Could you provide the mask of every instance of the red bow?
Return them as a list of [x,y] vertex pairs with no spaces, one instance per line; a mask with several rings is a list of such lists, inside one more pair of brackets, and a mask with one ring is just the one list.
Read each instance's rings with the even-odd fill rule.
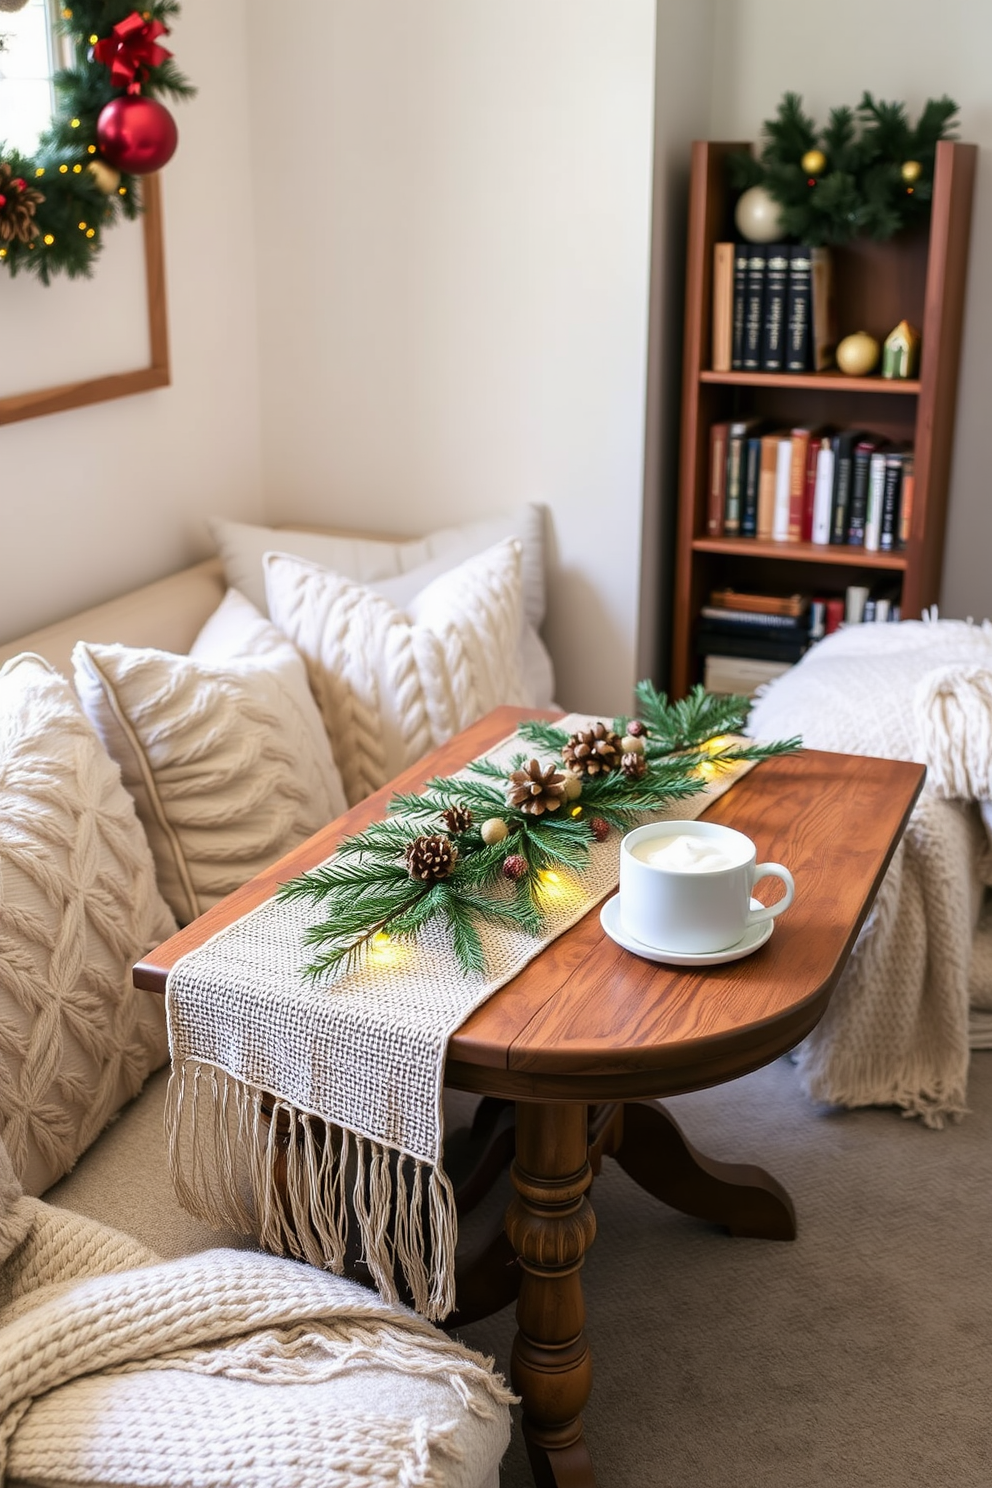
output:
[[147,21],[136,11],[114,27],[110,35],[98,41],[93,48],[93,58],[110,68],[112,84],[116,87],[131,85],[132,89],[147,77],[148,69],[160,65],[173,54],[157,43],[156,38],[168,30],[160,20]]

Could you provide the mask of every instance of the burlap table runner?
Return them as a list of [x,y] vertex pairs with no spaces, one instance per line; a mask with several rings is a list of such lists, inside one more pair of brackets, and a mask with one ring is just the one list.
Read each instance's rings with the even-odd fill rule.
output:
[[[454,1306],[454,1259],[457,1225],[452,1187],[443,1170],[442,1075],[448,1039],[470,1013],[617,886],[619,832],[593,846],[581,878],[560,872],[546,886],[546,917],[539,937],[505,924],[479,923],[487,970],[484,974],[463,974],[444,928],[430,924],[413,943],[385,943],[359,971],[342,971],[316,986],[303,979],[303,934],[315,911],[301,901],[267,901],[176,963],[166,984],[172,1068],[167,1119],[172,1174],[182,1205],[208,1221],[256,1234],[262,1246],[339,1272],[344,1264],[350,1223],[358,1224],[364,1259],[384,1297],[396,1299],[395,1273],[403,1276],[418,1311],[431,1318],[444,1317]],[[699,794],[651,817],[693,819],[752,766],[743,763],[724,770]],[[514,734],[486,754],[501,764],[529,748]],[[560,724],[570,732],[589,723],[588,715],[568,715]]]

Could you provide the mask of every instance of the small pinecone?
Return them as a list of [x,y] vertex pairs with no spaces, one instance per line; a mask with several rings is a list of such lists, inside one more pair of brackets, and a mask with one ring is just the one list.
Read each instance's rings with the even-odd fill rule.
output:
[[572,735],[563,750],[563,760],[568,770],[575,774],[593,777],[607,773],[619,766],[621,757],[620,738],[615,732],[602,722],[597,722],[591,729],[579,731]]
[[45,200],[43,194],[28,185],[22,178],[14,176],[13,169],[8,163],[0,163],[0,242],[8,243],[16,240],[26,244],[33,241],[38,233],[34,219],[37,205]]
[[508,798],[509,804],[536,816],[559,809],[564,799],[564,775],[556,771],[553,765],[542,771],[540,763],[533,758],[526,767],[514,771],[509,777]]
[[502,870],[504,876],[513,882],[517,882],[525,876],[528,871],[527,861],[522,855],[512,854],[505,859]]
[[459,834],[468,830],[472,825],[473,817],[470,809],[455,805],[445,809],[441,814],[441,818],[449,832],[453,834]]
[[643,753],[631,752],[622,755],[621,766],[623,774],[628,778],[635,781],[641,779],[646,772],[647,762]]
[[589,823],[590,831],[598,843],[604,842],[608,837],[610,833],[610,824],[600,817],[593,817]]
[[450,876],[458,856],[458,850],[445,835],[435,834],[420,836],[410,842],[405,851],[405,857],[410,877],[430,885],[437,883]]

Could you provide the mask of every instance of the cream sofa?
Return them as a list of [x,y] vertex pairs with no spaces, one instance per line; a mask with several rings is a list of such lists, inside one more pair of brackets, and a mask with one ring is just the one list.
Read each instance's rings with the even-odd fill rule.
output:
[[[126,1234],[159,1257],[181,1259],[221,1245],[233,1255],[252,1246],[245,1235],[216,1232],[184,1212],[173,1197],[163,1134],[163,1108],[168,1077],[162,1008],[147,994],[130,993],[134,999],[145,999],[139,1054],[133,1047],[114,1080],[103,1079],[98,1098],[92,1098],[94,1054],[77,1014],[57,1033],[64,1065],[52,1075],[53,1098],[78,1113],[78,1162],[42,1194],[45,1202]],[[184,656],[226,595],[225,569],[220,559],[211,559],[110,602],[0,646],[0,665],[11,660],[15,675],[37,686],[59,689],[73,673],[72,651],[79,640],[110,646],[149,647]],[[505,1402],[479,1416],[454,1390],[433,1378],[401,1377],[386,1368],[338,1380],[336,1399],[359,1418],[380,1396],[430,1426],[454,1422],[455,1449],[433,1456],[423,1482],[455,1488],[494,1488],[510,1430]],[[14,1089],[28,1057],[30,1030],[16,1029],[4,1044],[3,984],[0,979],[0,1092]],[[74,1483],[66,1464],[72,1452],[54,1467],[18,1478],[16,1452],[8,1464],[10,1482]],[[60,1159],[21,1141],[22,1169],[35,1174],[34,1193],[45,1180],[45,1162]],[[0,817],[0,948],[11,932],[10,887],[2,878],[4,821]],[[153,945],[170,927],[153,918],[144,922],[144,939]],[[48,680],[35,663],[12,661],[27,652],[44,658],[54,670]],[[269,1463],[267,1482],[303,1483],[289,1468],[280,1476]],[[0,1203],[0,1322],[3,1322],[3,1215]],[[79,1477],[89,1483],[107,1481],[89,1466]],[[87,1121],[104,1129],[93,1142],[85,1130]],[[431,560],[426,573],[444,567],[444,554]],[[99,1433],[99,1416],[94,1420],[87,1407],[88,1430]],[[140,1094],[117,1109],[148,1075]],[[148,945],[134,944],[130,953],[136,959]],[[117,1485],[133,1481],[126,1473],[112,1478]],[[137,875],[131,899],[142,897]],[[226,553],[228,575],[237,559]],[[78,1448],[85,1459],[85,1430]],[[0,776],[0,813],[5,800]],[[252,1479],[243,1473],[242,1488]],[[4,1331],[0,1326],[0,1359]]]

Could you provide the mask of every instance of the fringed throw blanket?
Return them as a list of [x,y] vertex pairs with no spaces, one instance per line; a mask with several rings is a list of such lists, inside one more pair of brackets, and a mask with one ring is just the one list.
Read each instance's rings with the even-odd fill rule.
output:
[[[406,1310],[390,1306],[360,1285],[270,1256],[220,1249],[164,1263],[128,1237],[34,1199],[14,1197],[0,1148],[0,1486],[10,1477],[20,1482],[142,1482],[167,1488],[209,1483],[214,1488],[434,1488],[450,1479],[450,1462],[462,1453],[457,1426],[444,1413],[464,1407],[472,1416],[493,1422],[497,1437],[511,1397],[487,1362]],[[391,1369],[399,1386],[413,1376],[435,1381],[454,1393],[435,1419],[404,1412],[404,1402],[382,1382]],[[353,1390],[342,1398],[341,1382],[356,1374],[369,1382],[361,1411],[355,1411]]]
[[[799,1050],[796,1058],[808,1096],[843,1106],[896,1105],[935,1128],[964,1111],[969,1052],[969,1014],[992,1009],[992,916],[985,887],[991,881],[988,845],[979,808],[992,794],[992,626],[952,621],[853,626],[827,638],[760,696],[748,725],[757,738],[800,731],[807,747],[925,762],[928,772],[926,785],[825,1016]],[[984,1045],[991,1043],[989,1011],[984,1011]]]
[[[442,1074],[448,1039],[472,1011],[617,886],[619,835],[592,847],[582,878],[560,876],[539,938],[506,925],[478,924],[488,968],[484,974],[462,974],[444,930],[429,924],[414,943],[389,943],[362,969],[314,986],[303,979],[304,931],[313,912],[299,901],[269,901],[178,962],[168,979],[167,1000],[173,1065],[168,1120],[174,1182],[182,1205],[208,1221],[254,1233],[267,1249],[341,1272],[352,1222],[357,1226],[364,1260],[384,1298],[396,1297],[395,1272],[400,1272],[418,1311],[431,1318],[445,1317],[454,1305],[454,1255],[457,1233],[453,1192],[442,1166]],[[751,766],[739,763],[720,775],[702,794],[671,805],[671,817],[695,818]],[[506,764],[521,747],[514,735],[488,755]],[[588,725],[586,715],[571,715],[561,722],[569,730]]]

